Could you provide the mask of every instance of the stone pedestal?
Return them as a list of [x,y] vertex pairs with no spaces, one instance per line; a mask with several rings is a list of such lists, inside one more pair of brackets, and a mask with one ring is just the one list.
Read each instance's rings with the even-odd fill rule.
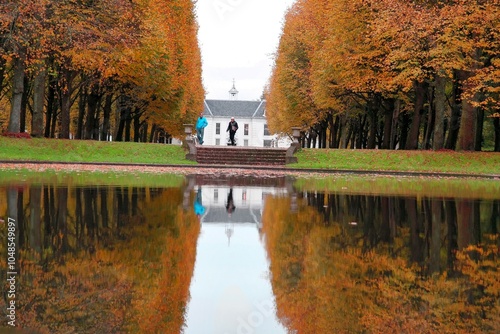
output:
[[300,127],[292,127],[292,135],[294,139],[287,151],[286,158],[286,162],[287,164],[292,163],[297,163],[298,161],[296,157],[294,155],[298,150],[300,147],[300,142],[299,140],[301,135],[300,134]]
[[183,147],[189,152],[185,155],[187,160],[196,161],[196,146],[192,136],[193,130],[193,124],[184,124],[184,129],[186,137],[183,143]]

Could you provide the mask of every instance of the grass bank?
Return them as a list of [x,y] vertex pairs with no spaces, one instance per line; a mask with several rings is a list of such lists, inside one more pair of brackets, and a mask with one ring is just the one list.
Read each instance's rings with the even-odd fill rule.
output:
[[109,142],[55,139],[41,139],[37,138],[27,139],[21,139],[0,137],[0,160],[48,161],[69,162],[89,162],[132,163],[157,164],[194,164],[194,162],[186,160],[184,150],[179,146],[144,143],[122,142]]
[[400,151],[378,150],[336,150],[328,149],[324,150],[312,149],[302,149],[296,155],[299,163],[290,165],[296,168],[328,168],[344,170],[357,170],[404,171],[443,173],[488,174],[500,175],[500,153],[488,152],[466,152],[444,151]]
[[[286,166],[294,168],[310,168],[344,170],[383,171],[401,171],[454,173],[500,175],[500,153],[484,152],[424,151],[351,150],[336,150],[302,149],[296,155],[299,162]],[[23,161],[95,162],[151,164],[167,164],[186,165],[195,163],[185,159],[185,152],[181,146],[143,143],[106,142],[71,140],[41,139],[20,139],[0,137],[0,160]]]

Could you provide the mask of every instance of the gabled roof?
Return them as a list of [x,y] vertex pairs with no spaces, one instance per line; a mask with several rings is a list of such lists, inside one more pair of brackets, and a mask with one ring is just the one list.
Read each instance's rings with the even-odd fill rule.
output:
[[204,114],[216,117],[226,117],[228,118],[234,116],[236,119],[241,118],[265,118],[265,109],[266,101],[250,101],[228,100],[205,100],[204,109]]

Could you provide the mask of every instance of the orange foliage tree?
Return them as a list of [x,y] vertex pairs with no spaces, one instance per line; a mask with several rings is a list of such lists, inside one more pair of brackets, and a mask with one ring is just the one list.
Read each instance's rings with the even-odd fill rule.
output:
[[[182,122],[192,120],[202,107],[204,92],[201,81],[201,60],[197,37],[197,27],[193,2],[186,0],[165,2],[152,0],[137,0],[133,1],[117,0],[68,2],[64,1],[36,1],[4,1],[0,6],[0,38],[2,42],[0,50],[1,86],[0,103],[4,106],[11,104],[9,132],[19,132],[30,131],[36,136],[94,139],[107,139],[111,136],[120,140],[133,140],[140,141],[153,140],[157,128],[175,135],[182,133]],[[148,139],[148,124],[154,124],[151,135]],[[118,115],[112,118],[113,107]]]
[[[494,131],[485,131],[484,126],[489,120],[483,116],[498,111],[498,79],[493,76],[497,72],[499,8],[497,0],[479,1],[407,1],[395,0],[371,1],[359,0],[353,1],[337,0],[326,2],[319,0],[303,0],[295,3],[286,18],[268,93],[268,109],[275,111],[269,115],[269,124],[281,124],[287,119],[296,126],[302,126],[306,134],[311,127],[318,126],[328,132],[319,147],[346,147],[400,149],[432,148],[437,149],[481,150],[485,137],[498,143],[498,124],[493,122]],[[309,124],[299,123],[295,117],[297,110],[308,115],[313,114],[318,117],[306,119]],[[304,55],[300,62],[283,60],[295,54]],[[288,130],[275,127],[278,132]],[[327,113],[316,113],[325,109]],[[305,109],[297,100],[306,105]],[[301,41],[294,44],[289,41]]]

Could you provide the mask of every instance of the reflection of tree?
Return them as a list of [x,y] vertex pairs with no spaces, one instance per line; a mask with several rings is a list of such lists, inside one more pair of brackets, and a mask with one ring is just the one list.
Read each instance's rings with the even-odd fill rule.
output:
[[[39,333],[117,333],[132,332],[179,333],[183,324],[184,309],[187,303],[190,281],[194,265],[199,223],[192,212],[186,213],[178,207],[182,200],[180,189],[148,189],[134,188],[131,192],[121,187],[117,190],[109,187],[91,188],[69,188],[44,185],[40,188],[35,187],[20,202],[17,188],[7,194],[0,189],[0,196],[9,198],[13,205],[9,214],[17,214],[19,202],[26,210],[28,224],[24,235],[27,245],[20,247],[21,258],[18,286],[23,286],[16,298],[18,302],[18,322],[21,327],[35,328]],[[39,243],[41,248],[39,256],[29,256],[30,248],[35,249]],[[116,221],[118,208],[122,222]],[[3,255],[5,245],[1,244],[0,250]],[[0,308],[6,306],[2,298]],[[130,213],[124,216],[125,209]],[[37,225],[37,220],[44,223]]]
[[[421,269],[425,264],[425,257],[417,258],[418,265],[412,265],[408,248],[413,244],[421,252],[440,252],[442,229],[453,224],[451,218],[456,217],[455,202],[438,199],[405,199],[395,201],[393,205],[381,199],[350,198],[343,195],[334,199],[334,209],[321,207],[332,212],[339,210],[326,225],[324,221],[324,211],[315,203],[311,208],[311,197],[299,202],[298,214],[290,213],[288,199],[267,197],[263,214],[263,231],[269,256],[272,284],[275,293],[279,316],[289,329],[298,333],[341,333],[354,332],[387,333],[467,333],[471,332],[494,333],[499,320],[500,308],[499,304],[500,288],[496,273],[499,263],[498,236],[490,241],[490,245],[474,247],[461,251],[454,248],[454,257],[450,267],[457,273],[451,277],[447,271],[428,276]],[[400,223],[390,232],[380,232],[381,228],[389,228],[394,223],[382,223],[380,217],[387,217],[392,215],[401,217]],[[365,203],[367,208],[338,205],[343,201],[352,203]],[[433,255],[430,266],[432,271],[438,265],[438,255]],[[353,217],[362,225],[355,228],[346,223]],[[456,236],[453,229],[446,229],[450,241]],[[433,218],[433,207],[440,216]],[[392,235],[391,240],[387,242],[387,235]],[[329,195],[323,200],[331,201]],[[367,222],[371,214],[372,222]]]

